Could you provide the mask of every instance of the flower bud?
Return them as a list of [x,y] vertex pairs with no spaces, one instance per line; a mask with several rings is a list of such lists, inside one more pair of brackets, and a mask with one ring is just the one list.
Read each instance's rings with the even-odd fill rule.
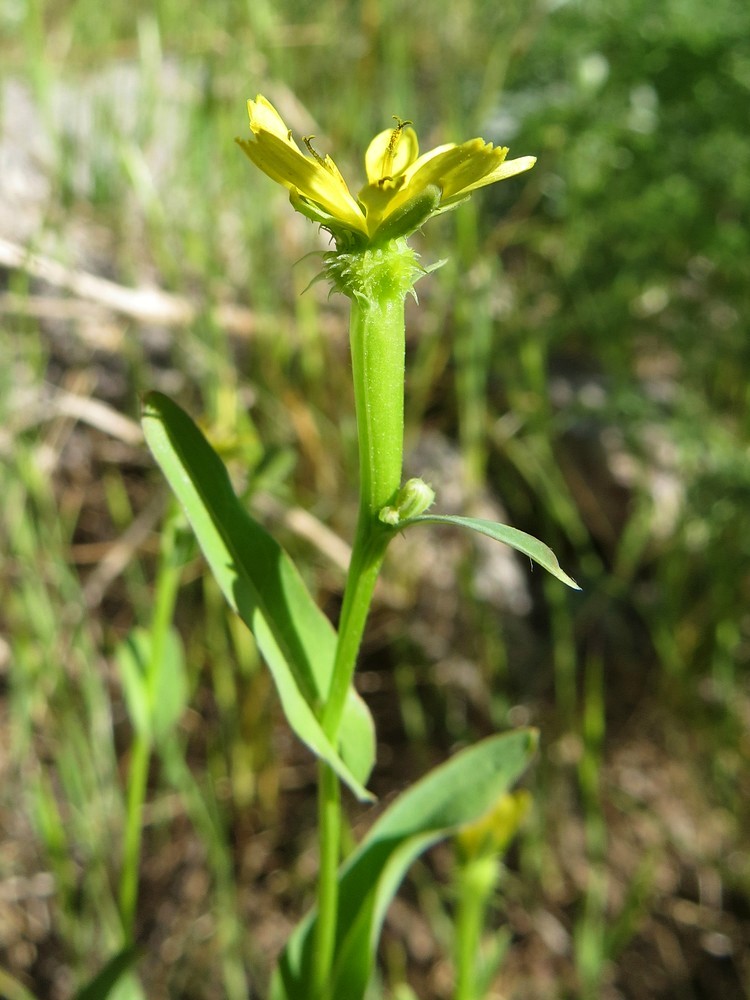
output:
[[394,503],[381,509],[378,516],[381,522],[394,527],[406,520],[424,513],[432,504],[435,498],[434,490],[420,478],[412,478],[405,483],[398,492]]

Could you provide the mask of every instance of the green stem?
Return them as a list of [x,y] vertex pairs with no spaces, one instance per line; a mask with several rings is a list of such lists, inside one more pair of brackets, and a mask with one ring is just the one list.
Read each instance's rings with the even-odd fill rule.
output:
[[319,871],[318,877],[316,937],[313,959],[311,996],[319,1000],[327,1000],[330,996],[330,977],[335,949],[338,903],[338,868],[340,856],[341,822],[340,786],[335,772],[326,764],[319,762],[318,807]]
[[390,293],[379,299],[365,296],[352,299],[350,337],[360,459],[360,510],[377,519],[378,513],[393,497],[400,485],[403,455],[405,346],[404,295]]
[[373,528],[369,517],[360,514],[339,623],[339,634],[329,695],[323,713],[323,727],[329,738],[334,739],[338,730],[353,676],[373,593],[388,541],[388,535],[383,529]]
[[121,875],[119,894],[119,908],[126,945],[134,941],[134,933],[140,860],[142,825],[142,812],[145,799],[148,773],[151,754],[151,740],[146,734],[136,733],[131,749],[126,798],[126,814]]
[[[376,546],[368,544],[370,519],[363,517],[361,512],[350,564],[340,622],[332,685],[322,719],[324,729],[334,742],[348,692],[375,584],[385,550],[385,540]],[[324,1000],[329,998],[330,976],[335,950],[338,903],[338,867],[341,850],[341,812],[339,779],[329,766],[319,762],[318,804],[320,868],[318,878],[318,912],[314,955],[312,996]]]
[[392,294],[378,299],[362,296],[352,300],[350,336],[360,461],[360,504],[358,521],[339,625],[339,636],[331,684],[323,715],[324,730],[332,739],[337,733],[355,668],[357,656],[379,570],[392,533],[378,519],[379,511],[392,500],[400,487],[403,457],[405,337],[404,326],[404,294],[394,298]]
[[132,743],[126,794],[126,812],[122,864],[119,892],[119,908],[126,943],[132,943],[134,936],[142,837],[142,815],[146,796],[148,775],[153,746],[151,719],[157,695],[156,686],[163,659],[166,639],[172,620],[181,571],[181,560],[176,535],[176,509],[166,519],[162,534],[161,557],[157,579],[154,610],[149,636],[150,642],[149,658],[145,669],[144,682],[150,714],[147,730],[137,730]]
[[[403,274],[412,275],[413,255],[402,241],[376,251],[367,250],[346,260],[348,279],[344,289],[351,297],[350,339],[359,449],[360,497],[359,514],[338,629],[338,640],[331,682],[322,717],[323,728],[331,740],[335,742],[350,687],[376,581],[391,534],[378,518],[380,510],[393,500],[400,487],[403,455],[405,346],[404,299],[412,281],[404,282]],[[338,896],[337,870],[340,857],[341,822],[339,778],[322,762],[319,768],[319,834],[320,866],[318,888],[318,914],[312,976],[312,995],[323,1000],[329,999],[337,926]]]
[[480,1000],[477,993],[477,967],[479,950],[489,898],[498,875],[498,865],[495,857],[481,856],[466,861],[458,878],[458,900],[455,923],[455,952],[456,983],[454,1000]]

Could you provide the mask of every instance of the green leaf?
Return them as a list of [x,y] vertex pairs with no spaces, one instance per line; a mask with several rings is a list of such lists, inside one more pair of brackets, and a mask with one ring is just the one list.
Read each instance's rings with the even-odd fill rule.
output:
[[338,734],[340,752],[344,762],[358,779],[364,783],[368,780],[374,766],[376,754],[376,737],[374,720],[366,703],[352,686],[349,690]]
[[467,528],[506,544],[529,557],[556,578],[570,587],[577,590],[581,589],[573,579],[562,570],[555,555],[550,548],[538,539],[529,534],[511,526],[483,519],[449,515],[426,514],[404,520],[397,525],[399,531],[413,524],[426,523],[447,524]]
[[143,425],[146,441],[183,507],[206,558],[229,604],[250,628],[272,673],[287,720],[296,735],[318,756],[328,763],[360,800],[373,800],[364,786],[375,758],[371,716],[362,702],[355,695],[348,698],[342,731],[347,739],[341,756],[325,735],[316,714],[329,687],[336,647],[336,631],[315,603],[290,558],[268,532],[249,516],[235,495],[226,468],[189,416],[167,397],[153,392],[144,400]]
[[[521,774],[535,750],[537,738],[534,730],[519,730],[512,733],[491,737],[460,753],[428,774],[393,803],[377,822],[343,868],[339,877],[339,912],[331,994],[334,1000],[363,1000],[386,911],[411,863],[426,849],[455,832],[459,827],[480,819]],[[271,1000],[304,1000],[308,997],[316,917],[315,910],[296,929],[282,955],[272,981]]]
[[[152,664],[152,640],[148,630],[135,627],[117,649],[116,654],[126,703],[131,721],[135,730],[158,741],[167,736],[179,719],[187,704],[188,686],[182,643],[179,634],[171,627],[166,633],[161,657],[158,662]],[[154,677],[148,677],[152,670]]]

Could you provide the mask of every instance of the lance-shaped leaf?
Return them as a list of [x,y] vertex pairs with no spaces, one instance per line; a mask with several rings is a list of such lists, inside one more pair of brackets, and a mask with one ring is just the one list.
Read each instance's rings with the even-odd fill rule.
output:
[[159,393],[151,393],[144,400],[143,429],[148,444],[189,519],[204,554],[229,604],[250,628],[275,681],[285,715],[293,731],[318,756],[329,764],[360,800],[373,799],[364,787],[374,762],[374,729],[370,713],[352,688],[341,727],[341,755],[326,736],[316,716],[329,687],[336,647],[336,631],[312,598],[294,564],[275,539],[247,514],[235,495],[226,468],[192,420],[180,407]]
[[556,557],[550,548],[538,539],[529,534],[511,526],[483,519],[462,516],[431,514],[425,514],[401,520],[398,524],[396,530],[400,531],[414,524],[425,523],[445,524],[467,528],[506,544],[527,556],[559,580],[573,589],[580,590],[578,584],[562,570]]
[[[346,864],[339,877],[339,910],[330,995],[334,1000],[363,1000],[369,981],[382,925],[389,905],[411,863],[429,847],[483,816],[522,773],[536,748],[537,732],[526,729],[491,737],[463,751],[427,775],[398,798],[379,819]],[[312,912],[295,930],[282,955],[272,981],[271,1000],[308,1000],[315,935],[316,911]]]

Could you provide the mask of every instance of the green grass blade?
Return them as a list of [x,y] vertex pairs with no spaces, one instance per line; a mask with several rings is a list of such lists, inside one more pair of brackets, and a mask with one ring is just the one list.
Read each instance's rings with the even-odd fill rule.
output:
[[483,519],[449,515],[426,514],[403,520],[398,525],[399,532],[412,524],[421,523],[446,524],[468,528],[505,544],[526,555],[556,578],[573,589],[580,590],[579,585],[567,574],[562,570],[556,557],[550,548],[538,539],[529,534],[511,526]]
[[[372,764],[347,746],[346,759],[357,763],[359,772],[356,776],[325,735],[315,715],[329,686],[336,644],[336,631],[315,603],[291,560],[270,534],[248,515],[235,496],[226,468],[189,416],[167,397],[153,392],[144,401],[143,426],[147,443],[183,507],[206,558],[229,604],[250,628],[271,671],[288,721],[296,735],[319,757],[328,763],[360,800],[373,799],[363,786]],[[343,730],[349,741],[362,732],[362,704],[350,697],[347,704],[354,716]]]
[[138,957],[138,950],[132,945],[122,950],[112,957],[94,978],[84,987],[76,993],[74,1000],[106,1000],[123,980],[124,976],[129,973]]
[[[365,994],[385,913],[411,863],[428,847],[484,815],[525,769],[537,745],[536,731],[520,730],[489,738],[463,751],[437,768],[399,797],[377,822],[341,871],[339,882],[340,905],[332,993],[334,1000],[360,1000]],[[315,938],[315,915],[314,911],[297,927],[280,960],[272,982],[271,1000],[304,1000],[308,996],[309,972]]]

